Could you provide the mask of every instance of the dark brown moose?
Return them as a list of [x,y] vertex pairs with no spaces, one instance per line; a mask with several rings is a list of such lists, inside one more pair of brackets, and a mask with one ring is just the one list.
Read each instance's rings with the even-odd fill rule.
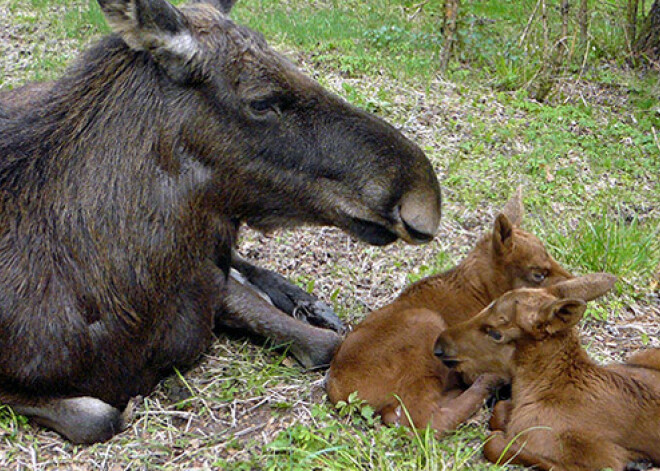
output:
[[447,272],[424,279],[407,288],[394,302],[372,313],[349,334],[333,359],[327,378],[326,388],[332,403],[347,399],[354,390],[380,414],[385,423],[409,425],[409,420],[399,401],[403,403],[415,427],[422,428],[429,424],[439,433],[456,428],[481,406],[499,380],[495,375],[470,378],[471,386],[466,390],[456,374],[433,355],[434,344],[440,332],[477,314],[488,304],[506,291],[523,286],[542,286],[572,277],[547,252],[543,245],[535,236],[518,228],[523,216],[522,196],[520,188],[496,218],[492,232],[481,238],[476,246],[460,264]]
[[304,223],[338,226],[370,244],[383,245],[400,238],[412,243],[430,241],[440,218],[440,192],[436,176],[421,150],[389,125],[330,94],[267,45],[261,35],[232,22],[226,14],[233,2],[193,3],[177,9],[164,0],[98,0],[115,33],[92,47],[56,82],[2,94],[0,102],[0,400],[79,443],[105,440],[123,428],[121,412],[131,397],[149,392],[173,367],[186,368],[209,346],[216,326],[242,327],[290,346],[308,364],[327,363],[340,339],[336,333],[297,321],[260,298],[250,285],[227,279],[239,225],[245,223],[262,230]]
[[494,431],[486,442],[484,449],[485,457],[492,462],[508,462],[550,470],[582,471],[608,469],[623,471],[631,460],[648,460],[660,465],[660,350],[652,349],[635,354],[626,363],[601,366],[592,361],[583,349],[575,326],[582,317],[588,301],[606,293],[616,282],[615,276],[600,273],[572,279],[547,288],[516,290],[504,295],[474,318],[443,332],[438,339],[435,352],[446,364],[471,377],[491,373],[512,378],[512,400],[497,402],[490,424]]

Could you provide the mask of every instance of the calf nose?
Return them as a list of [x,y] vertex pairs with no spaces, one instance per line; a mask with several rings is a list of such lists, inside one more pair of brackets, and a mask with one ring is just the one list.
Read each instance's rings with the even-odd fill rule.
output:
[[439,343],[436,343],[436,345],[434,351],[434,355],[439,358],[441,358],[445,356],[445,353],[442,347]]
[[459,361],[451,357],[451,355],[448,355],[439,338],[436,342],[434,349],[434,355],[440,359],[443,363],[443,364],[449,368],[453,368],[458,365]]

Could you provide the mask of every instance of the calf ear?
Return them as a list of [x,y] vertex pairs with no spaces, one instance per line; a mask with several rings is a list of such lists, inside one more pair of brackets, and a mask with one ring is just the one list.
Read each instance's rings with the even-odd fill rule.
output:
[[552,335],[576,325],[582,317],[586,309],[586,303],[580,299],[562,299],[550,303],[542,308],[534,330]]
[[230,12],[233,6],[237,0],[195,0],[194,3],[205,3],[209,4],[213,6],[221,12],[227,14]]
[[108,22],[113,30],[118,33],[131,49],[149,52],[152,56],[174,80],[181,82],[188,81],[196,75],[194,58],[199,53],[200,48],[198,43],[191,33],[188,22],[183,14],[166,0],[98,0]]
[[522,186],[518,186],[515,192],[504,206],[501,211],[502,214],[506,215],[509,220],[513,225],[518,226],[522,225],[522,221],[524,214],[524,208],[522,194]]
[[511,251],[513,246],[513,226],[511,222],[505,214],[501,213],[497,217],[494,224],[492,236],[492,242],[494,250],[497,255],[503,255]]
[[616,276],[606,273],[595,273],[571,279],[557,284],[551,287],[547,288],[550,293],[560,298],[574,298],[586,301],[590,301],[599,297],[605,294],[613,287],[617,280]]

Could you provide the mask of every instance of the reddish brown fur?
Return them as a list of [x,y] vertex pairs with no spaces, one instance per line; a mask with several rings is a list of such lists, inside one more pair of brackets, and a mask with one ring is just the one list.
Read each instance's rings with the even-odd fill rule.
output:
[[471,378],[474,383],[465,393],[456,375],[433,356],[433,347],[439,332],[474,315],[502,293],[520,286],[538,286],[571,277],[548,253],[536,237],[514,226],[522,219],[521,195],[519,191],[505,207],[495,222],[493,231],[482,238],[471,253],[453,270],[421,280],[409,287],[391,304],[369,315],[346,339],[333,359],[327,381],[327,392],[333,404],[346,399],[354,391],[381,414],[384,422],[409,425],[409,421],[399,406],[398,395],[407,409],[413,424],[419,428],[429,424],[439,432],[452,429],[467,419],[482,403],[499,379],[494,376],[479,379]]
[[449,329],[441,334],[436,345],[436,355],[470,376],[488,373],[512,376],[512,401],[497,403],[490,424],[494,430],[484,447],[485,457],[492,462],[509,462],[545,469],[579,471],[610,468],[616,471],[623,470],[630,461],[645,459],[660,465],[660,350],[650,350],[636,354],[623,364],[600,366],[591,360],[581,346],[576,326],[584,313],[587,301],[602,295],[614,285],[615,277],[605,274],[595,274],[564,282],[548,288],[516,290],[503,296],[473,319]]

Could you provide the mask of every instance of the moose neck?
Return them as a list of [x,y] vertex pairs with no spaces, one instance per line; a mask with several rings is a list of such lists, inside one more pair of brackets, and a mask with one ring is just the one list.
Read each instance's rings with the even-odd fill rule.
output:
[[396,305],[431,308],[438,311],[450,327],[467,320],[479,312],[500,295],[512,288],[508,286],[506,280],[500,280],[501,276],[491,261],[491,237],[487,235],[481,238],[475,247],[460,264],[452,269],[416,283],[407,288],[395,302]]
[[596,366],[581,346],[577,330],[573,328],[558,333],[543,340],[539,341],[524,339],[518,341],[513,359],[513,378],[512,385],[514,402],[519,401],[524,397],[526,402],[531,397],[537,399],[551,395],[553,391],[557,391],[557,387],[567,388],[580,384],[580,379],[588,369]]
[[[117,36],[110,36],[91,48],[38,103],[2,126],[0,154],[8,156],[0,164],[0,205],[9,197],[21,201],[20,205],[9,203],[6,207],[31,207],[30,214],[49,216],[25,222],[25,231],[31,230],[28,225],[51,223],[55,226],[50,232],[63,243],[87,247],[90,253],[100,247],[111,252],[105,255],[119,268],[157,257],[170,266],[173,260],[199,259],[213,236],[208,212],[199,209],[210,172],[183,151],[177,155],[175,146],[177,126],[168,109],[164,89],[167,79],[146,53],[132,52]],[[132,247],[131,260],[122,260],[129,256],[122,247]]]
[[456,271],[456,275],[462,277],[459,284],[466,287],[466,288],[474,298],[479,300],[482,304],[482,308],[506,292],[513,288],[502,273],[497,264],[493,262],[492,236],[489,234],[480,239],[475,247],[461,263]]

